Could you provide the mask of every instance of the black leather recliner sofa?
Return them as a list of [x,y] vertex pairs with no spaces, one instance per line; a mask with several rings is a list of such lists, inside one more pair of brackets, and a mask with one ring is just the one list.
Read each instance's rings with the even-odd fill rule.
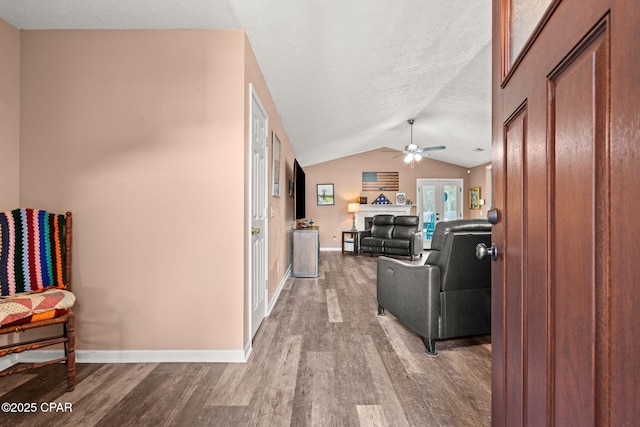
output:
[[377,288],[378,314],[383,316],[385,309],[395,316],[398,320],[421,336],[425,343],[427,355],[437,355],[435,340],[458,337],[487,334],[491,332],[491,267],[489,257],[479,260],[476,256],[476,247],[480,242],[490,247],[491,237],[491,226],[486,220],[462,219],[437,223],[432,240],[432,249],[424,265],[413,265],[387,257],[379,257],[377,261]]
[[377,215],[373,217],[371,229],[360,234],[360,253],[410,256],[412,260],[417,256],[422,256],[423,249],[422,232],[420,229],[420,220],[418,216],[411,216]]

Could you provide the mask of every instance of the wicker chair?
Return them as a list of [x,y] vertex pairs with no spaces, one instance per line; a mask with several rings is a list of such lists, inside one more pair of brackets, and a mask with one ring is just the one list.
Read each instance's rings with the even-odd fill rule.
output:
[[[71,276],[72,216],[70,211],[63,215],[53,214],[45,211],[29,209],[18,209],[8,212],[0,213],[0,286],[2,293],[0,300],[0,336],[9,335],[9,344],[0,346],[0,357],[7,356],[59,344],[64,345],[64,357],[36,363],[18,363],[0,372],[0,377],[62,362],[66,363],[67,391],[73,391],[75,386],[75,354],[74,315],[71,309],[75,301],[75,296],[70,292]],[[27,341],[20,340],[19,334],[24,331],[51,325],[60,325],[62,330],[57,334]]]

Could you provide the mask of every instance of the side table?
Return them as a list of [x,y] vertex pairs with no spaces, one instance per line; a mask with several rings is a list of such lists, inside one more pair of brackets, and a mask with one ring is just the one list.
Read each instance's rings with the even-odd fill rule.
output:
[[347,252],[351,252],[356,256],[360,255],[360,235],[363,231],[342,231],[342,254],[345,254],[345,243],[349,243],[350,238],[353,242],[353,250],[351,251],[347,250]]

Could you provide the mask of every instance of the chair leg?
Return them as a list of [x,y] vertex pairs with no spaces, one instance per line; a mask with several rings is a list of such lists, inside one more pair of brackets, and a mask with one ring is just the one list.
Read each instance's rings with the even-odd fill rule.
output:
[[386,314],[385,315],[385,310],[383,306],[379,304],[378,305],[378,315],[381,316],[385,316]]
[[434,339],[430,339],[424,338],[423,339],[425,346],[425,351],[427,355],[434,357],[438,355],[438,353],[436,349],[436,343]]
[[67,371],[67,391],[72,392],[75,388],[75,378],[76,374],[75,357],[75,316],[71,311],[68,316],[68,320],[64,325],[64,334],[67,339],[64,346],[65,348],[65,352]]

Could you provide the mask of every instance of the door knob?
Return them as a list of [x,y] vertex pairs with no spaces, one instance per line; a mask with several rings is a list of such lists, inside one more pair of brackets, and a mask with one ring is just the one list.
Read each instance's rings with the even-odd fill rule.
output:
[[257,228],[253,227],[251,229],[252,236],[253,235],[259,234],[261,230],[259,229],[261,228]]
[[498,222],[499,217],[498,216],[498,210],[494,208],[494,209],[489,210],[487,213],[487,218],[489,223],[492,224],[497,224]]
[[492,261],[496,261],[498,257],[498,249],[496,244],[493,242],[489,248],[483,243],[479,243],[476,247],[476,256],[478,260],[484,259],[488,254]]

